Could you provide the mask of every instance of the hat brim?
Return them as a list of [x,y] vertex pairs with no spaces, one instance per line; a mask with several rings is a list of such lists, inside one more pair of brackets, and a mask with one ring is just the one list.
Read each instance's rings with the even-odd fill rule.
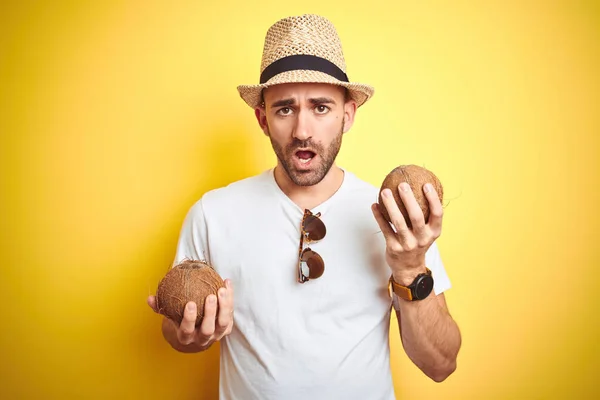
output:
[[358,108],[373,96],[375,90],[372,86],[360,83],[346,82],[341,81],[329,75],[319,71],[307,70],[294,70],[280,73],[272,78],[264,84],[254,85],[239,85],[237,89],[241,98],[252,108],[260,107],[262,102],[262,90],[268,87],[280,84],[289,83],[325,83],[332,84],[344,87],[348,89],[351,97],[357,104]]

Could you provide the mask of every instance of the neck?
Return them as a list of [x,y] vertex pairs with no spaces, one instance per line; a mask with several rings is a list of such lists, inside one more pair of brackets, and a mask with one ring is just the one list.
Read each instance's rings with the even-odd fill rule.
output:
[[334,164],[323,179],[318,184],[311,186],[298,186],[291,180],[279,162],[274,171],[275,181],[283,192],[297,205],[302,209],[312,209],[330,198],[340,187],[344,178],[344,171]]

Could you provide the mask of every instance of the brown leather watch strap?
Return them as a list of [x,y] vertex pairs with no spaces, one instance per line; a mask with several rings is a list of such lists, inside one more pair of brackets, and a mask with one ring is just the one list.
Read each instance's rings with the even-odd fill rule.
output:
[[391,276],[390,279],[390,283],[392,287],[393,292],[398,296],[403,299],[408,301],[412,301],[412,295],[411,290],[407,287],[403,286],[399,284],[394,281],[393,276]]

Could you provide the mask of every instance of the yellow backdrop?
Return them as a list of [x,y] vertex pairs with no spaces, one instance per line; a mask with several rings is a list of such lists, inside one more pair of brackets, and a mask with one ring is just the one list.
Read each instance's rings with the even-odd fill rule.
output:
[[598,269],[599,179],[600,88],[599,7],[591,2],[506,2],[322,1],[291,5],[280,1],[197,1],[17,2],[0,5],[0,90],[1,264],[0,399],[45,398],[215,399],[218,385],[218,346],[203,354],[183,355],[171,350],[160,335],[160,319],[144,303],[170,265],[181,222],[189,207],[206,191],[271,167],[275,160],[268,141],[259,130],[251,110],[237,97],[236,84],[257,82],[264,32],[278,18],[308,12],[324,14],[336,24],[344,45],[350,78],[375,85],[376,96],[359,111],[355,125],[345,139],[338,163],[377,186],[396,164],[416,163],[435,171],[445,186],[446,210],[440,248],[454,287],[447,294],[449,306],[462,331],[463,343],[456,373],[440,385],[429,380],[412,365],[401,349],[395,319],[392,327],[393,377],[399,399],[590,399],[599,397]]

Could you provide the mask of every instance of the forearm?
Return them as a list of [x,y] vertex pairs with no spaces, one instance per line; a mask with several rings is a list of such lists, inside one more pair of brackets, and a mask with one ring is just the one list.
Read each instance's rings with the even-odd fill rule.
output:
[[411,360],[428,376],[436,382],[440,382],[447,378],[456,368],[456,358],[461,345],[461,336],[458,326],[447,311],[444,300],[432,292],[426,299],[418,301],[408,301],[397,299],[399,307],[397,314],[403,347]]
[[193,343],[186,345],[181,344],[177,336],[177,328],[175,324],[167,318],[163,318],[162,327],[162,332],[165,339],[174,349],[180,352],[185,353],[195,353],[206,350],[209,347],[203,348],[199,347],[197,344]]

